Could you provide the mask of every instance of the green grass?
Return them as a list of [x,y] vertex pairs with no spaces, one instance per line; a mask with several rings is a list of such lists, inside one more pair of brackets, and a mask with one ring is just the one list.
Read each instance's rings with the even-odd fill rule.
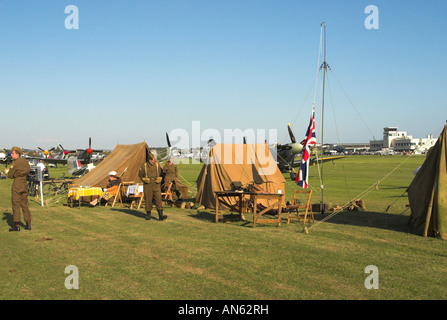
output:
[[[8,229],[12,222],[10,199],[11,180],[0,180],[0,207],[3,222],[0,226],[0,240],[3,248],[0,254],[0,299],[183,299],[187,300],[242,299],[267,300],[338,299],[446,299],[447,274],[445,268],[447,260],[446,241],[414,235],[408,225],[407,197],[401,196],[413,178],[412,172],[424,161],[423,157],[403,157],[353,156],[324,166],[325,200],[329,203],[342,205],[379,181],[379,186],[362,196],[368,211],[342,212],[324,222],[319,222],[327,215],[315,214],[316,222],[307,234],[303,233],[303,225],[295,221],[288,225],[262,224],[253,229],[249,213],[246,221],[214,224],[214,212],[207,210],[165,208],[168,219],[162,222],[143,220],[143,209],[131,210],[127,207],[68,208],[64,200],[42,208],[37,200],[29,197],[33,221],[33,230],[10,233]],[[201,165],[179,165],[180,177],[193,190]],[[368,265],[376,265],[379,271],[379,290],[367,290],[363,284],[367,276],[364,271]],[[70,265],[78,266],[79,273],[79,290],[65,289],[65,268]],[[318,202],[320,195],[317,167],[312,167],[309,181],[315,192],[314,202]],[[286,197],[290,200],[296,187],[286,174]],[[50,176],[57,177],[62,175],[64,168],[50,170]]]

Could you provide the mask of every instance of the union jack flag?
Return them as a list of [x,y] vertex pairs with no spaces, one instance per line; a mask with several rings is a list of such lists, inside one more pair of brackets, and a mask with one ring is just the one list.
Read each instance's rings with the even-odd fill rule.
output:
[[301,163],[300,167],[295,183],[305,189],[309,188],[308,187],[308,174],[309,168],[310,150],[309,145],[316,144],[315,121],[314,117],[315,111],[315,106],[313,106],[312,114],[311,117],[304,141],[304,150],[303,155],[301,159]]

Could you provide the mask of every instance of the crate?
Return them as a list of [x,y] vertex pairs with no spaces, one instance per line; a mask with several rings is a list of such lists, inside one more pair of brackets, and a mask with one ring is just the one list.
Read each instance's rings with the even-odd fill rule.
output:
[[328,212],[329,208],[329,205],[327,204],[323,204],[323,205],[320,203],[316,203],[312,204],[312,212],[317,213],[323,211],[321,210],[323,207],[324,211],[324,212]]

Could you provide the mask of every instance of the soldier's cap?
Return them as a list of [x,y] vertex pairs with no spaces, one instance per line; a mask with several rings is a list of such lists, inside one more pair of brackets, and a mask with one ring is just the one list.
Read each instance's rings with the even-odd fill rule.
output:
[[12,147],[11,152],[14,151],[18,154],[21,155],[22,155],[23,152],[21,148],[17,147],[13,146],[15,147]]
[[110,173],[109,171],[109,176],[116,176],[117,174],[117,172],[115,171],[111,171]]
[[148,156],[148,160],[153,160],[154,158],[153,154],[151,153],[149,153]]

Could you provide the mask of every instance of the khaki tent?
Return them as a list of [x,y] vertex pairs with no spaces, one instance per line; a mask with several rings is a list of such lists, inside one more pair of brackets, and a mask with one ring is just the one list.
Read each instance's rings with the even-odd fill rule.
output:
[[77,185],[105,188],[108,182],[108,175],[110,171],[116,171],[118,176],[120,176],[123,182],[140,182],[138,175],[139,166],[146,161],[146,154],[150,153],[150,150],[147,144],[144,142],[139,144],[127,145],[117,145],[113,151],[101,162],[92,170],[80,178],[74,180],[73,183]]
[[[215,191],[231,190],[231,183],[236,181],[241,183],[244,188],[251,184],[261,187],[264,191],[274,193],[285,193],[285,180],[268,148],[267,144],[217,144],[209,150],[208,159],[204,165],[197,179],[197,192],[196,201],[207,208],[215,209]],[[235,204],[234,198],[229,198],[224,201],[231,205]],[[264,200],[259,203],[267,207],[272,200]]]
[[410,185],[408,189],[408,195],[411,211],[412,222],[416,233],[425,236],[434,236],[443,239],[447,239],[447,175],[446,152],[446,138],[447,124],[443,130],[435,146],[430,149],[426,159]]

